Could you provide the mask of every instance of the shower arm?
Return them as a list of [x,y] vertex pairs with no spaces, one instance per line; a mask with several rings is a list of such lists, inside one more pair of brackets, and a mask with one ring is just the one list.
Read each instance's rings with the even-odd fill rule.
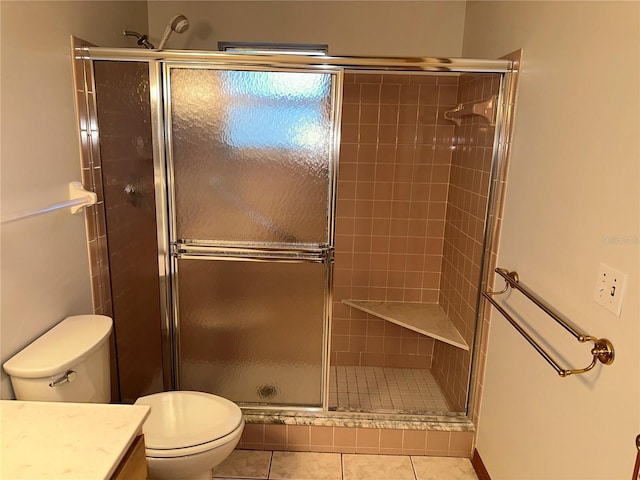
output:
[[148,41],[148,37],[146,34],[142,34],[142,35],[134,31],[130,31],[124,30],[123,33],[124,36],[132,36],[137,38],[137,43],[139,46],[143,46],[148,49],[155,49],[154,45]]

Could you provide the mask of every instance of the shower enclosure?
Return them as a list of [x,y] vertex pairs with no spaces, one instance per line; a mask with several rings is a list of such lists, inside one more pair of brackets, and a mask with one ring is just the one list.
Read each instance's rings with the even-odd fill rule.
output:
[[[478,346],[479,293],[488,276],[491,244],[509,108],[511,62],[505,60],[387,59],[207,52],[159,52],[81,47],[94,76],[101,163],[114,319],[122,401],[165,388],[193,389],[222,395],[253,411],[269,409],[465,416],[469,410],[469,384]],[[127,219],[144,208],[156,240],[131,252],[117,235],[126,229],[135,237],[137,226]],[[142,295],[143,285],[154,285],[144,301],[158,306],[143,323],[137,319],[130,290]],[[142,344],[153,352],[145,371],[135,353]],[[143,250],[147,256],[144,278],[141,267],[125,276],[126,264],[141,262]],[[114,165],[145,165],[135,173],[111,172]],[[467,115],[466,106],[484,102],[484,115]],[[115,99],[118,89],[131,92]]]

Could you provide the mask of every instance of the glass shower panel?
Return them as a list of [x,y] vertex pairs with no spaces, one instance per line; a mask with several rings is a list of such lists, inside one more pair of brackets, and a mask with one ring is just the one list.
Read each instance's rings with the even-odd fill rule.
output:
[[180,373],[180,389],[211,392],[240,403],[309,406],[319,406],[321,402],[324,300],[325,296],[325,266],[321,264],[198,260],[183,259],[179,263]]
[[332,144],[332,84],[334,75],[327,73],[275,71],[253,71],[170,67],[171,127],[175,189],[176,239],[213,239],[217,241],[289,244],[329,244],[327,208],[329,202],[330,152]]

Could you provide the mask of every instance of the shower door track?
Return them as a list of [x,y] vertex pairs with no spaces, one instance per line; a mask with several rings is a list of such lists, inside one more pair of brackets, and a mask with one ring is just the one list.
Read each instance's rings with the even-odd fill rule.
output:
[[166,50],[160,51],[125,48],[77,47],[76,52],[77,57],[98,60],[161,62],[176,61],[186,63],[219,63],[239,65],[258,65],[279,68],[294,68],[298,66],[310,66],[323,69],[334,68],[361,70],[375,70],[434,73],[510,73],[515,68],[511,60],[504,60],[433,57],[382,57],[270,54],[254,54],[188,50]]
[[[512,60],[432,57],[368,57],[230,53],[213,51],[175,50],[160,51],[126,48],[84,47],[75,47],[75,54],[77,59],[145,62],[149,64],[151,100],[151,123],[153,134],[153,148],[158,229],[163,228],[168,231],[170,213],[164,206],[168,205],[167,186],[173,184],[173,178],[165,163],[168,148],[165,143],[163,91],[163,64],[170,62],[188,65],[226,65],[283,69],[307,68],[325,70],[394,72],[435,74],[442,73],[496,73],[502,76],[498,104],[495,136],[492,156],[488,208],[484,230],[485,242],[481,259],[480,292],[488,285],[490,274],[491,245],[495,232],[500,193],[503,186],[504,165],[509,154],[515,97],[515,86],[519,65]],[[163,339],[172,339],[175,327],[172,312],[170,264],[173,255],[198,255],[193,244],[183,252],[178,251],[185,246],[171,245],[168,236],[158,236],[158,246],[160,278],[162,326]],[[260,406],[250,410],[256,415],[277,411],[295,416],[295,411],[322,411],[327,414],[339,413],[328,410],[328,372],[324,380],[323,408],[304,408],[281,406]],[[175,368],[175,350],[170,342],[163,341],[163,375],[165,388],[170,389],[176,384]],[[476,375],[480,350],[479,342],[474,342],[471,378]],[[473,411],[473,406],[477,399],[474,385],[471,381],[467,406],[467,415]],[[483,303],[478,299],[477,328],[482,327]],[[441,419],[448,423],[447,418],[467,419],[467,416],[445,416]],[[331,306],[333,293],[329,290],[327,302]],[[335,139],[335,152],[339,146],[339,131]],[[371,414],[375,418],[381,418],[387,415]],[[427,415],[426,417],[437,419],[438,415]],[[337,175],[333,175],[334,191]],[[332,260],[333,254],[332,248],[328,254]],[[476,331],[475,340],[480,337]],[[252,261],[263,261],[257,258]]]

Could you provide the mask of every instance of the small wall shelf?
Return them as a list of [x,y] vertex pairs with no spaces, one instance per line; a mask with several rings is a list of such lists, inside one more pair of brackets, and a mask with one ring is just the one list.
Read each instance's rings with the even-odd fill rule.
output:
[[429,337],[468,351],[469,347],[464,340],[462,336],[440,306],[436,304],[378,301],[369,301],[345,299],[342,303]]

